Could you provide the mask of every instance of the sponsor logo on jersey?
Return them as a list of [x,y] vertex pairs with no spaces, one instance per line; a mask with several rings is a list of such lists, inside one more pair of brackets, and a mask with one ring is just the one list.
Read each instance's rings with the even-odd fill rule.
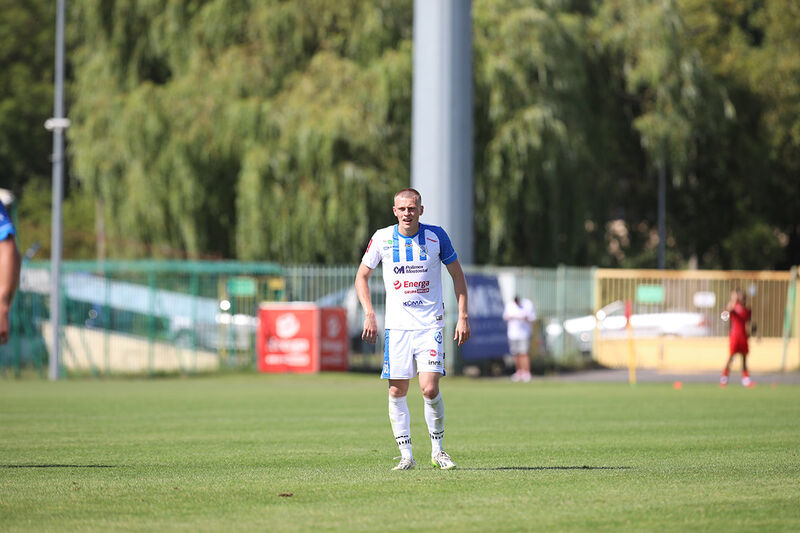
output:
[[435,335],[435,339],[438,344],[441,344],[442,342],[442,335],[441,331],[437,331]]
[[437,355],[437,350],[433,349],[431,350],[430,351],[430,356],[432,357],[436,357]]
[[428,267],[421,265],[405,265],[403,266],[395,266],[393,270],[395,274],[415,274],[424,273],[428,271]]
[[[402,282],[402,286],[405,288],[425,288],[430,286],[430,280],[410,281],[407,280]],[[396,288],[400,282],[399,280],[395,281]],[[429,292],[427,291],[417,291],[420,292]]]
[[402,287],[402,282],[398,280],[395,280],[393,284],[395,289],[398,290]]
[[403,306],[408,307],[416,307],[421,306],[425,303],[424,302],[420,300],[409,300],[403,302]]

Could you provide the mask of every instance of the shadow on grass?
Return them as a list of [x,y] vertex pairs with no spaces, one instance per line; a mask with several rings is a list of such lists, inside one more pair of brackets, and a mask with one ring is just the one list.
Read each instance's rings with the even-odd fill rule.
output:
[[16,468],[116,468],[117,465],[87,464],[79,465],[81,464],[0,464],[0,468],[9,468],[7,469]]
[[458,470],[470,470],[493,471],[511,471],[515,470],[520,471],[535,471],[558,470],[629,470],[633,468],[629,466],[590,466],[585,465],[581,466],[512,466],[488,468],[458,468]]

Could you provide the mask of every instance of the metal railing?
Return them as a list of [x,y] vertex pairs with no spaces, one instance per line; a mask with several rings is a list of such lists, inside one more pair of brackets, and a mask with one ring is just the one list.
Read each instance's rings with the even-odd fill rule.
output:
[[[379,368],[382,358],[382,344],[369,345],[359,340],[364,317],[353,286],[357,265],[324,266],[259,263],[171,261],[145,261],[69,262],[63,263],[61,340],[65,372],[101,375],[132,372],[150,374],[165,372],[210,372],[254,366],[257,305],[263,301],[311,301],[323,306],[341,306],[347,310],[352,368]],[[620,314],[620,303],[630,299],[637,314],[684,312],[703,318],[702,336],[717,338],[727,334],[727,325],[719,317],[733,287],[748,292],[758,336],[780,339],[785,324],[789,272],[740,272],[617,270],[564,267],[549,269],[480,266],[464,268],[467,273],[496,274],[505,300],[517,295],[532,300],[538,313],[537,351],[562,361],[580,353],[597,355],[595,324],[578,331],[569,325],[596,318],[595,312],[611,304],[608,314]],[[12,308],[10,342],[0,348],[0,376],[13,376],[29,369],[44,375],[48,363],[49,262],[28,262],[23,265],[21,284]],[[381,330],[385,297],[380,267],[369,282]],[[446,309],[456,309],[449,277],[444,274]],[[452,331],[456,315],[451,312],[446,325]]]

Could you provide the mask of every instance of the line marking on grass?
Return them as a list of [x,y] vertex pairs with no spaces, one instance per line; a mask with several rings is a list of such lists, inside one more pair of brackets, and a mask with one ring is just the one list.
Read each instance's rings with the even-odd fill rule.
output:
[[489,468],[459,468],[459,470],[493,471],[517,470],[530,471],[557,470],[630,470],[634,467],[626,466],[590,466],[584,465],[582,466],[513,466]]
[[9,464],[5,465],[0,465],[0,468],[71,468],[119,468],[119,465],[113,465],[91,464],[86,465],[70,464]]

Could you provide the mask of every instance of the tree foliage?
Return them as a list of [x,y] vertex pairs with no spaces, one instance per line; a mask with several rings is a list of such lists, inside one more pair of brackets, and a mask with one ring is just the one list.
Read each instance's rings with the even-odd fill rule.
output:
[[44,121],[52,115],[53,91],[54,28],[52,24],[44,25],[42,21],[53,20],[55,9],[51,2],[27,2],[19,0],[0,0],[0,44],[0,138],[0,185],[19,194],[25,182],[31,179],[48,176],[50,172],[50,163],[47,157],[48,151],[40,151],[51,142],[51,136],[44,128]]
[[345,262],[356,257],[381,205],[391,205],[391,191],[407,183],[410,137],[407,115],[410,108],[411,55],[410,51],[411,17],[410,2],[252,2],[218,0],[170,3],[166,10],[158,3],[130,1],[105,2],[99,10],[94,2],[78,3],[74,24],[86,29],[87,39],[77,44],[73,142],[74,169],[100,203],[112,244],[131,233],[159,248],[187,250],[189,256],[215,255],[249,260]]
[[[473,0],[476,259],[483,264],[654,266],[656,246],[656,176],[662,170],[667,176],[667,264],[672,267],[781,268],[800,261],[799,183],[800,167],[800,6],[791,0]],[[99,251],[117,257],[185,255],[285,262],[355,262],[374,228],[391,222],[391,193],[410,183],[413,0],[194,0],[162,2],[135,0],[74,0],[69,3],[68,56],[70,62],[69,203],[85,232],[94,228]],[[0,62],[0,168],[17,193],[43,186],[50,140],[39,126],[50,111],[52,66],[52,30],[32,22],[52,17],[52,2],[1,0],[6,16],[0,24],[4,47]],[[85,237],[64,253],[87,254]],[[28,206],[44,206],[44,195],[30,192]],[[19,209],[32,220],[38,207]],[[24,39],[11,28],[29,27]]]

